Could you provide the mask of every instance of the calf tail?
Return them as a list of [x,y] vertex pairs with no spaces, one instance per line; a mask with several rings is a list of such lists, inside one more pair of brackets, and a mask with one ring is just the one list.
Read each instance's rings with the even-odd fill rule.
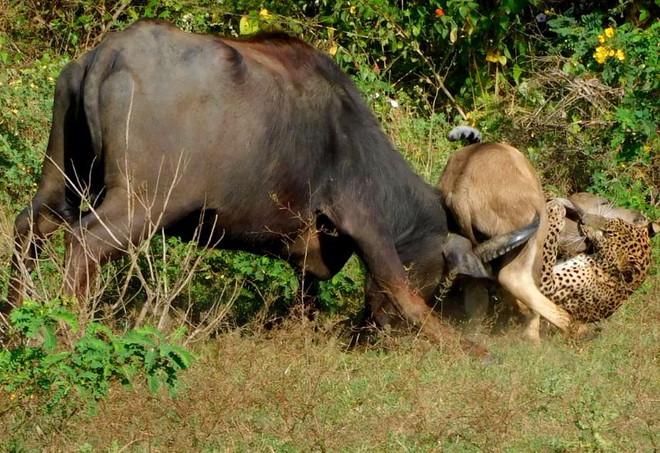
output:
[[448,133],[448,139],[451,141],[466,141],[470,144],[481,143],[482,137],[480,131],[472,127],[468,126],[457,126]]

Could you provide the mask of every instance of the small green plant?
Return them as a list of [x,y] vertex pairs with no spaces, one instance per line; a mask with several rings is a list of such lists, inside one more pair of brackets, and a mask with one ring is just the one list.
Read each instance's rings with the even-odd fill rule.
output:
[[52,414],[56,409],[63,412],[78,410],[77,402],[91,407],[100,399],[107,396],[112,382],[130,385],[140,378],[145,379],[150,389],[155,392],[162,384],[173,394],[177,388],[179,370],[188,369],[193,359],[192,354],[182,347],[168,341],[162,333],[151,327],[140,328],[119,336],[103,325],[93,322],[86,326],[84,333],[69,347],[58,344],[59,335],[75,335],[78,329],[77,317],[59,301],[55,300],[43,305],[32,301],[26,301],[22,307],[14,309],[11,314],[11,328],[19,345],[0,351],[0,394],[11,401],[16,409],[20,409],[21,405],[36,400],[41,410]]
[[[302,299],[299,277],[289,264],[279,259],[239,251],[223,250],[210,250],[174,237],[163,240],[158,236],[140,256],[138,263],[143,278],[134,280],[140,287],[136,291],[144,291],[146,286],[158,287],[163,293],[166,286],[175,286],[191,273],[185,263],[198,260],[185,290],[180,292],[172,301],[172,306],[180,310],[190,305],[194,313],[203,312],[215,304],[229,305],[225,321],[230,324],[245,325],[267,306],[271,314],[284,315]],[[364,271],[357,259],[352,259],[347,266],[330,280],[319,282],[318,302],[325,312],[335,314],[345,309],[354,302],[361,304]],[[226,293],[226,288],[239,288],[234,297],[218,302],[218,297]]]

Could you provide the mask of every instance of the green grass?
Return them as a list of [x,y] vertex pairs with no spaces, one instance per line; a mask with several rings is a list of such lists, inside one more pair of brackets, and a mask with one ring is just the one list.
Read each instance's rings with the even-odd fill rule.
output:
[[18,428],[6,419],[0,428],[0,450],[28,451],[42,449],[77,451],[580,451],[656,451],[659,439],[657,401],[660,391],[660,376],[658,372],[660,304],[658,277],[654,277],[628,304],[604,324],[602,334],[593,341],[575,344],[558,335],[549,335],[539,347],[524,343],[515,328],[485,340],[497,359],[487,365],[447,347],[439,347],[414,336],[390,337],[382,333],[378,342],[348,350],[344,333],[334,325],[328,327],[291,318],[275,330],[246,329],[229,332],[195,347],[199,360],[182,376],[183,388],[173,399],[164,392],[152,396],[146,388],[113,388],[109,398],[101,402],[94,414],[80,413],[55,425],[37,411]]

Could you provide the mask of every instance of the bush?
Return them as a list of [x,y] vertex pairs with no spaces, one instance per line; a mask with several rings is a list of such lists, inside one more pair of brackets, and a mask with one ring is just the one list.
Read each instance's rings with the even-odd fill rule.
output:
[[[52,95],[56,78],[66,59],[54,56],[47,52],[30,67],[22,67],[18,64],[12,65],[5,71],[0,72],[0,110],[0,170],[3,174],[0,184],[0,204],[8,204],[24,205],[29,195],[35,190],[46,144],[52,107]],[[0,37],[0,49],[8,45],[4,37]]]
[[77,316],[58,301],[50,301],[45,304],[27,301],[24,306],[12,310],[10,330],[11,344],[0,351],[0,399],[10,402],[9,408],[0,413],[0,418],[21,419],[25,411],[38,410],[63,419],[82,409],[92,408],[98,400],[107,396],[114,381],[127,386],[142,379],[154,393],[163,385],[173,394],[177,388],[179,372],[189,367],[193,359],[192,354],[182,347],[168,341],[160,331],[149,327],[140,328],[119,336],[106,327],[97,323],[89,323],[79,338],[70,342],[68,346],[59,344],[58,340],[63,336],[74,337],[78,329]]

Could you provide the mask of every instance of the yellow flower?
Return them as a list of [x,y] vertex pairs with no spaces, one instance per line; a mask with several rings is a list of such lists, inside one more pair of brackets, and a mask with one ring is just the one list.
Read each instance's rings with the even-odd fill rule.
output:
[[607,38],[611,38],[614,36],[615,32],[615,31],[613,27],[609,27],[604,30],[605,35]]
[[349,10],[350,14],[355,14],[356,10],[356,6],[350,6]]
[[486,55],[486,60],[490,62],[494,62],[494,63],[499,61],[500,56],[499,52],[498,52],[494,50],[489,50]]
[[608,54],[609,57],[614,57],[615,55],[615,50],[613,49],[609,49]]
[[608,56],[608,50],[602,46],[598,46],[595,50],[595,54],[594,52],[593,57],[600,65],[604,63]]
[[620,49],[616,51],[616,58],[620,61],[624,61],[625,59],[625,55],[623,51],[623,50]]
[[602,44],[605,42],[605,36],[603,35],[598,35],[598,41],[601,45]]
[[262,8],[259,13],[260,17],[267,19],[271,18],[272,16],[268,11],[266,8]]

